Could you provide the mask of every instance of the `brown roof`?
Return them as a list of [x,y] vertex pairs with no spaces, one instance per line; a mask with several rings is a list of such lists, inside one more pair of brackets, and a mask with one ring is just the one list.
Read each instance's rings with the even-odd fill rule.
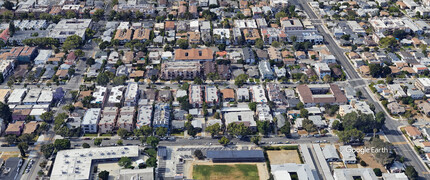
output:
[[68,70],[60,70],[62,69],[58,70],[57,71],[55,75],[59,77],[66,77],[68,74]]
[[119,29],[118,31],[117,29],[114,39],[121,40],[131,40],[132,38],[133,30],[131,29]]
[[393,66],[389,66],[390,70],[391,68],[391,73],[394,74],[396,74],[400,72],[400,71],[397,67]]
[[132,51],[127,51],[124,55],[123,60],[122,60],[124,64],[129,64],[133,61],[134,57],[134,52]]
[[358,53],[354,52],[350,52],[349,55],[350,58],[352,59],[356,59],[360,58],[360,55]]
[[150,36],[150,31],[152,30],[148,29],[140,28],[136,30],[135,31],[133,35],[133,39],[142,40],[149,40]]
[[414,70],[410,67],[406,67],[402,68],[402,71],[405,71],[411,74],[415,74],[416,73],[415,70]]
[[243,32],[244,37],[245,35],[245,40],[256,40],[261,38],[258,30],[256,29],[244,29]]
[[204,75],[206,76],[210,73],[215,73],[216,71],[215,67],[215,63],[211,61],[207,61],[209,62],[205,62],[203,63]]
[[235,98],[235,94],[233,89],[223,89],[219,91],[223,94],[223,99],[231,98],[233,99]]
[[36,130],[39,126],[39,123],[35,121],[30,121],[29,123],[25,124],[24,131],[23,129],[23,134],[30,134],[36,131]]
[[165,21],[165,29],[174,29],[175,27],[175,22],[173,21]]
[[205,49],[176,49],[175,52],[175,60],[212,60],[213,58],[213,52],[211,49],[207,48]]
[[12,114],[15,115],[22,115],[27,116],[31,113],[31,109],[15,109]]
[[430,147],[430,142],[424,142],[422,143],[424,147]]
[[21,130],[21,129],[24,125],[24,121],[17,121],[14,123],[9,123],[8,128],[7,126],[6,132],[16,132]]
[[144,75],[144,71],[133,71],[129,76],[130,78],[143,77]]
[[407,132],[409,136],[420,136],[421,134],[421,133],[416,127],[412,126],[407,126],[406,128],[405,126],[405,131]]
[[359,68],[362,73],[364,74],[368,74],[370,71],[370,70],[369,66],[360,66]]
[[314,96],[308,85],[304,84],[305,85],[301,85],[297,86],[297,90],[304,104],[305,103],[344,103],[348,102],[346,97],[337,85],[333,84],[330,84],[330,91],[332,95],[333,96]]
[[307,54],[303,51],[296,51],[295,54],[297,57],[300,56],[304,55],[305,57],[306,55]]
[[34,47],[25,46],[22,51],[21,50],[20,56],[29,56],[36,51],[36,48]]
[[290,57],[294,57],[294,55],[289,51],[285,50],[281,52],[282,57],[286,58]]

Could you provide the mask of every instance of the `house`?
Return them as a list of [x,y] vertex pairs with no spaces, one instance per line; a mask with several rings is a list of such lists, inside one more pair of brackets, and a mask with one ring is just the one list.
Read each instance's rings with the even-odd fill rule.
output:
[[407,95],[414,99],[422,99],[425,95],[422,91],[416,88],[409,88],[407,91]]
[[405,108],[396,102],[391,102],[393,103],[389,103],[387,106],[387,107],[393,115],[394,114],[401,114],[405,113]]
[[250,48],[249,47],[245,47],[243,48],[242,49],[243,59],[247,64],[251,64],[255,63],[256,58],[255,57],[254,51]]
[[404,172],[406,168],[404,164],[398,161],[394,161],[389,168],[389,171],[392,173],[400,173]]
[[407,132],[406,133],[412,140],[417,139],[421,139],[422,137],[422,133],[418,130],[419,129],[413,126],[408,126],[403,129]]
[[418,107],[421,112],[422,113],[427,116],[430,116],[430,104],[428,102],[424,102],[419,104],[418,103]]
[[8,135],[12,134],[18,136],[20,136],[22,131],[23,131],[24,127],[24,121],[17,121],[14,123],[9,123],[9,124],[6,130],[5,129],[5,134]]
[[322,150],[324,156],[326,160],[326,161],[331,162],[336,162],[340,160],[339,155],[338,156],[337,151],[334,145],[327,145],[323,148],[323,152]]
[[315,70],[319,77],[322,79],[326,76],[331,76],[331,71],[328,65],[329,64],[323,63],[317,63],[313,66],[315,66]]
[[355,164],[357,161],[354,151],[354,150],[351,145],[347,145],[345,146],[341,146],[340,145],[339,150],[342,156],[342,161],[346,164]]
[[270,64],[269,61],[260,61],[259,66],[258,64],[260,75],[261,73],[262,79],[274,79],[275,77],[274,73],[271,67],[270,68]]
[[236,92],[237,98],[237,99],[239,102],[244,101],[248,101],[250,100],[250,96],[249,91],[247,88],[238,88]]

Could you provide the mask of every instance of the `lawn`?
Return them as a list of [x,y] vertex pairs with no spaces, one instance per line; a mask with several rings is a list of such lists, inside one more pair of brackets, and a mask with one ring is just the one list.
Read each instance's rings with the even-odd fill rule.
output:
[[97,137],[99,135],[97,134],[92,134],[86,133],[88,134],[84,134],[84,137]]
[[194,165],[193,170],[193,179],[206,180],[259,180],[257,165],[245,164],[236,164],[234,165]]

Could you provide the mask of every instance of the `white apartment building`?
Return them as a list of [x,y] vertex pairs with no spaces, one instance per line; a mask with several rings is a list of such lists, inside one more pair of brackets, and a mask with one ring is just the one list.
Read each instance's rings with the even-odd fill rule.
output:
[[152,105],[145,105],[140,107],[139,106],[138,112],[138,116],[136,122],[136,129],[140,129],[143,126],[151,126],[151,121],[152,117],[153,107]]
[[127,88],[125,95],[124,104],[126,106],[135,106],[139,97],[139,91],[138,84],[136,83],[129,83],[127,87]]
[[116,126],[116,122],[118,111],[118,107],[105,107],[103,110],[103,114],[98,124],[99,129],[99,133],[107,133],[112,132],[115,130]]
[[88,133],[97,133],[98,122],[99,122],[101,114],[101,109],[99,108],[91,108],[86,111],[86,112],[81,123],[82,132],[85,134]]
[[253,99],[253,102],[260,103],[267,103],[267,99],[265,95],[265,91],[262,85],[253,85],[255,86],[251,86],[251,91]]
[[123,99],[123,95],[125,87],[125,86],[120,85],[122,86],[117,86],[112,88],[110,92],[108,100],[108,104],[111,105],[119,104],[121,103]]

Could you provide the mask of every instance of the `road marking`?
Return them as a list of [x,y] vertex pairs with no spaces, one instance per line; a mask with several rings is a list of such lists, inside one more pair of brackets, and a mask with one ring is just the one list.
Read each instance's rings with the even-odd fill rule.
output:
[[394,142],[391,144],[396,145],[400,145],[407,144],[407,142]]

